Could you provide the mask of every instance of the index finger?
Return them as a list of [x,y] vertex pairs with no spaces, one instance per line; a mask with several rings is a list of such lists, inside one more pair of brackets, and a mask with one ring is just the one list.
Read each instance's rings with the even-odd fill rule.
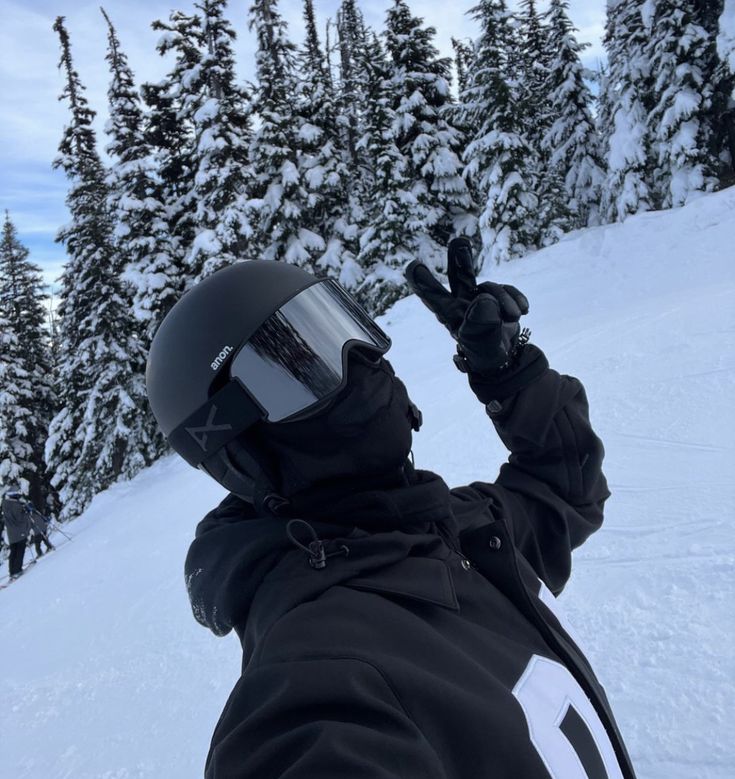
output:
[[456,310],[457,302],[453,296],[420,260],[414,260],[405,268],[405,276],[410,288],[435,315],[441,323],[453,329],[461,319]]
[[469,300],[475,297],[477,287],[474,268],[471,242],[466,237],[462,236],[451,240],[448,246],[447,255],[447,272],[450,288],[454,296],[463,300]]

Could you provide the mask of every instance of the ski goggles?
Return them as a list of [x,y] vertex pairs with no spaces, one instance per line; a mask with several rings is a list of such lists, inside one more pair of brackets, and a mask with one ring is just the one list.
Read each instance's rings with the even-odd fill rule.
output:
[[171,443],[195,467],[257,421],[279,422],[314,413],[346,385],[347,356],[352,346],[362,345],[382,356],[391,346],[390,339],[357,302],[333,280],[327,279],[307,287],[283,304],[263,322],[230,359],[229,381],[169,436]]

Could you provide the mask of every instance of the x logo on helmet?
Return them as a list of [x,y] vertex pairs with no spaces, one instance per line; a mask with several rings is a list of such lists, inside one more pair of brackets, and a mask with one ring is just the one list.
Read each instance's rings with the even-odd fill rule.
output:
[[209,416],[205,425],[197,427],[187,427],[186,430],[206,453],[207,450],[208,433],[232,430],[232,425],[226,424],[214,425],[213,422],[218,409],[216,405],[213,404],[210,409]]

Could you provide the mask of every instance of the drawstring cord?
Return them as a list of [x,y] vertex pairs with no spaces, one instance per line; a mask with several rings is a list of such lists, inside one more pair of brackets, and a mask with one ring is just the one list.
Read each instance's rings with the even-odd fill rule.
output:
[[[302,519],[290,519],[286,526],[286,532],[289,540],[308,554],[310,566],[315,569],[322,569],[326,567],[326,562],[327,558],[337,555],[344,555],[346,558],[349,554],[349,548],[343,544],[335,551],[327,554],[324,548],[324,542],[318,536],[315,530],[309,523]],[[301,523],[307,527],[313,539],[306,545],[300,542],[292,533],[291,528],[296,523]]]

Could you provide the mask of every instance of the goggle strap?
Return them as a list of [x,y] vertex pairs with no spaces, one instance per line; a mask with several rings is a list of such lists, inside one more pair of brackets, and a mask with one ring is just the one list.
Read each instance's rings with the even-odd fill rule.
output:
[[202,406],[191,415],[168,436],[169,443],[187,462],[196,467],[228,443],[265,416],[259,406],[254,402],[237,381],[230,381]]

